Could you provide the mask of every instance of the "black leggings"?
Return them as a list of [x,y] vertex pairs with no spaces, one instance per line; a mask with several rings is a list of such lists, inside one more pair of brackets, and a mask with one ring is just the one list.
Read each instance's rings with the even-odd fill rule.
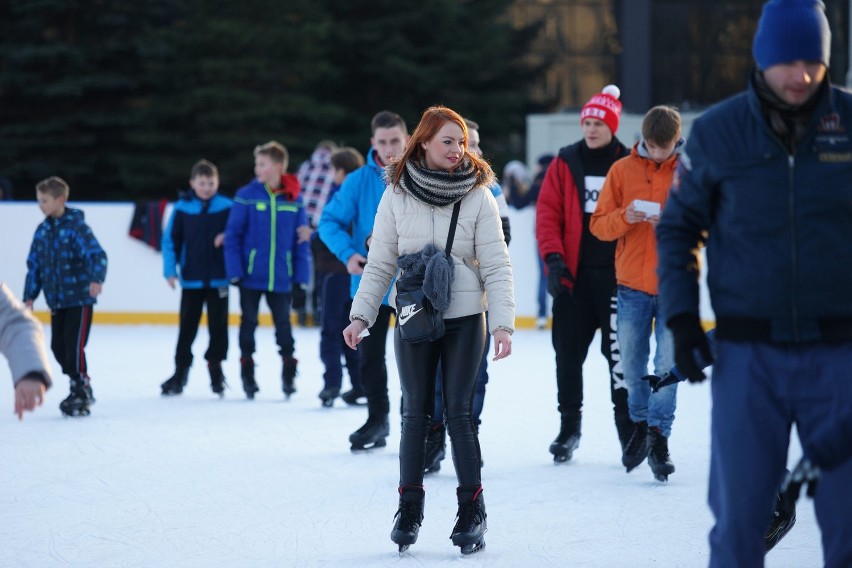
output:
[[484,313],[445,320],[446,334],[438,341],[413,344],[401,341],[397,327],[394,334],[395,353],[400,377],[403,403],[400,451],[400,485],[422,485],[424,476],[425,444],[434,408],[436,372],[440,360],[443,376],[443,391],[447,427],[451,440],[453,459],[459,486],[473,486],[481,484],[480,463],[480,448],[472,417],[472,405],[477,373],[484,352],[487,334]]

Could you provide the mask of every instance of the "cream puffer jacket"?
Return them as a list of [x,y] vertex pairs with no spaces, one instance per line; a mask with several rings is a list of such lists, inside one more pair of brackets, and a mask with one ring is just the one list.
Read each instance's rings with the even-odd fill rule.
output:
[[[450,307],[443,313],[446,320],[489,311],[489,333],[499,329],[514,332],[515,307],[512,268],[503,235],[497,204],[489,189],[480,186],[471,190],[462,198],[457,226],[451,252],[454,268]],[[350,312],[350,319],[362,319],[373,325],[383,298],[398,271],[397,260],[399,256],[419,252],[428,244],[433,244],[440,252],[445,250],[453,206],[437,207],[421,202],[400,188],[388,186],[383,195],[376,214],[367,263]],[[395,306],[395,285],[390,297],[390,305]]]
[[43,328],[41,324],[12,294],[5,283],[0,282],[0,350],[8,360],[14,383],[16,384],[30,373],[41,375],[47,387],[51,386],[51,366],[47,356]]

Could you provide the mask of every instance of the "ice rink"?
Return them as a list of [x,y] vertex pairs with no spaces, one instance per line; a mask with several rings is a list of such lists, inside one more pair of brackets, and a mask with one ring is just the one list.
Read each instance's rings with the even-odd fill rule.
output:
[[[387,449],[352,455],[347,436],[366,420],[366,407],[348,407],[339,400],[332,409],[320,407],[323,368],[318,355],[318,329],[294,329],[299,367],[298,392],[287,402],[281,392],[280,367],[271,327],[258,329],[257,373],[260,391],[254,401],[246,401],[240,386],[235,327],[225,373],[231,385],[223,401],[211,394],[203,354],[208,339],[203,328],[195,345],[196,362],[186,391],[179,397],[161,398],[158,385],[171,374],[177,329],[169,326],[111,326],[95,324],[88,349],[90,372],[97,403],[90,418],[63,419],[57,406],[67,393],[67,380],[58,374],[44,406],[17,422],[8,367],[1,368],[0,425],[0,567],[114,567],[448,566],[701,567],[708,562],[707,534],[713,522],[706,501],[709,454],[709,385],[681,385],[670,450],[677,469],[666,485],[655,481],[645,463],[628,475],[623,469],[609,400],[607,370],[596,339],[586,365],[583,437],[572,461],[555,466],[547,449],[558,430],[553,354],[548,331],[520,330],[515,333],[512,357],[492,364],[481,430],[488,526],[485,551],[463,558],[448,538],[454,522],[456,481],[449,456],[440,472],[427,477],[425,518],[417,543],[401,557],[389,536],[398,500],[399,386],[390,342],[388,348],[392,415]],[[768,567],[813,567],[823,564],[811,501],[800,499],[797,526],[766,558]],[[796,463],[800,450],[794,440],[789,462]]]

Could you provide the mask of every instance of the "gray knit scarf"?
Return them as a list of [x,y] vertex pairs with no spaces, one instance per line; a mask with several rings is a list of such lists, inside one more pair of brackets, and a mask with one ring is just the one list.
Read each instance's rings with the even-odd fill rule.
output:
[[427,169],[424,164],[415,164],[413,160],[407,160],[399,185],[406,191],[422,202],[435,206],[445,206],[454,203],[460,199],[477,184],[477,173],[472,162],[465,157],[463,163],[456,169],[451,172]]

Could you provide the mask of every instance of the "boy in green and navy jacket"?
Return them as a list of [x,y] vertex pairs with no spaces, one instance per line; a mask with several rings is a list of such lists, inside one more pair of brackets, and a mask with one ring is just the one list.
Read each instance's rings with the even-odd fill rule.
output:
[[257,326],[260,297],[265,295],[276,330],[276,338],[283,361],[282,381],[284,394],[288,397],[295,392],[294,381],[297,370],[297,361],[294,357],[294,343],[289,318],[293,290],[308,283],[310,271],[309,241],[300,242],[297,229],[307,223],[297,178],[287,173],[288,155],[286,148],[274,140],[254,149],[256,179],[238,190],[226,228],[225,243],[225,260],[227,276],[231,283],[239,287],[242,314],[239,335],[243,388],[250,400],[259,389],[255,380],[253,354],[255,350],[254,332]]
[[174,290],[179,280],[181,290],[179,333],[175,356],[176,373],[161,385],[162,395],[180,395],[186,383],[193,358],[191,347],[197,334],[202,313],[206,303],[209,334],[209,346],[205,354],[209,369],[211,390],[221,397],[224,393],[225,379],[222,369],[222,362],[226,357],[228,346],[228,316],[229,298],[223,248],[225,228],[233,200],[218,194],[219,180],[217,167],[207,160],[200,160],[192,168],[189,182],[190,190],[182,193],[175,204],[162,238],[163,274],[169,286]]

